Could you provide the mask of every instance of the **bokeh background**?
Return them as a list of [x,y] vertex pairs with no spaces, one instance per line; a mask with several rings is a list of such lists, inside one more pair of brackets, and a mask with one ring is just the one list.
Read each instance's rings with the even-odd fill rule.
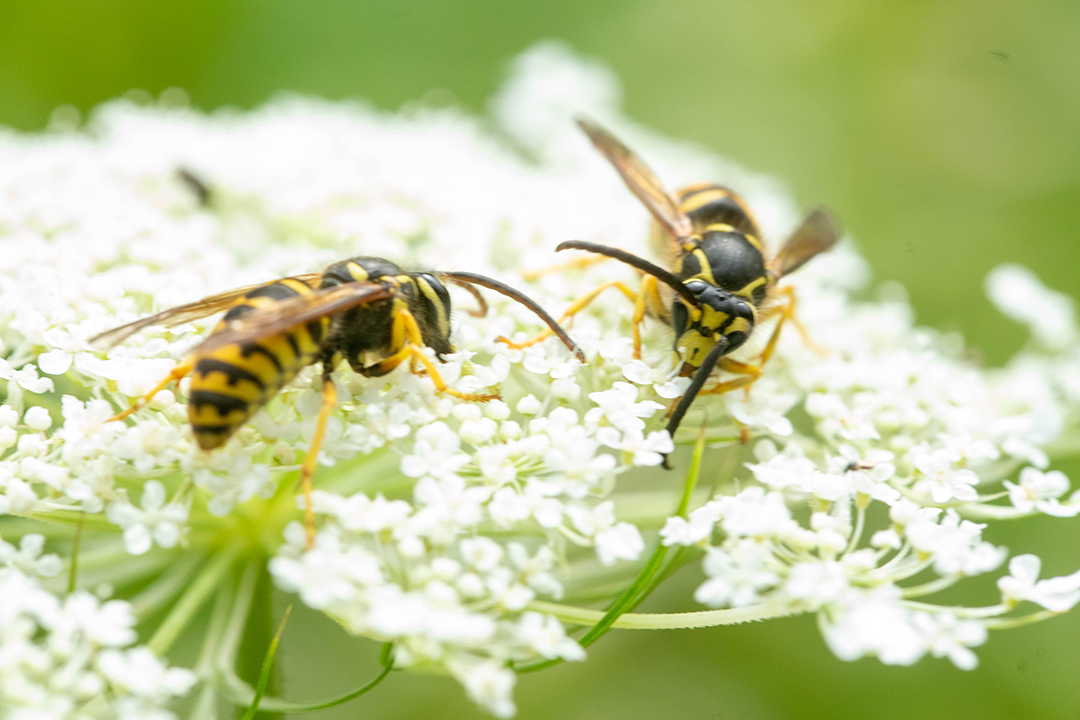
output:
[[[27,131],[44,129],[57,105],[83,110],[135,88],[156,94],[181,86],[198,108],[254,107],[283,89],[333,98],[360,97],[389,110],[420,100],[481,112],[514,56],[542,38],[557,38],[612,67],[622,80],[626,113],[666,134],[699,141],[751,168],[784,178],[799,201],[832,206],[855,237],[878,277],[905,284],[922,323],[962,331],[986,363],[1002,363],[1025,337],[1021,329],[999,318],[981,288],[988,269],[1007,260],[1031,266],[1050,286],[1080,298],[1080,4],[1075,0],[909,0],[903,3],[757,0],[548,0],[542,3],[474,0],[259,0],[188,0],[182,3],[148,3],[141,0],[0,0],[0,124]],[[944,660],[926,660],[911,668],[887,668],[872,660],[844,664],[828,653],[810,617],[694,632],[647,633],[613,632],[590,650],[590,661],[520,678],[519,718],[961,718],[1080,718],[1080,613],[1056,620],[992,635],[977,672],[963,673]],[[351,688],[375,673],[374,645],[349,638],[322,617],[299,611],[287,630],[277,691],[295,699],[326,697]],[[368,697],[315,718],[481,717],[452,680],[395,675]],[[1064,574],[1080,566],[1078,521],[1027,520],[993,530],[990,541],[1049,556],[1048,574]],[[642,609],[683,610],[696,578],[684,571]],[[994,601],[989,581],[955,599],[973,603]],[[282,604],[279,598],[264,606],[267,626]],[[1079,481],[1080,466],[1065,467]]]

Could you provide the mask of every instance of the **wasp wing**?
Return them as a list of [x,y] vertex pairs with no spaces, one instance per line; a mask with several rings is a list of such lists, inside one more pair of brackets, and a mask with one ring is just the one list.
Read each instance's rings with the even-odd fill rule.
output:
[[771,264],[771,268],[778,279],[796,270],[816,255],[831,248],[840,236],[840,228],[834,217],[824,209],[818,208],[811,212],[803,222],[792,234]]
[[174,307],[158,313],[103,332],[90,339],[90,345],[98,349],[106,349],[117,345],[144,328],[157,325],[169,327],[189,322],[229,309],[249,293],[259,288],[287,279],[297,280],[311,286],[321,278],[322,273],[310,273],[241,287],[191,303]]
[[381,284],[364,282],[353,282],[317,290],[312,293],[279,301],[270,306],[253,310],[238,318],[228,321],[222,329],[214,333],[193,349],[192,353],[204,353],[227,344],[247,344],[284,332],[290,329],[364,304],[391,297],[395,291]]
[[579,117],[577,123],[587,135],[594,145],[613,165],[629,188],[643,203],[657,220],[673,237],[678,238],[691,234],[693,230],[691,221],[681,209],[676,199],[668,193],[653,172],[627,147],[607,131],[588,119]]

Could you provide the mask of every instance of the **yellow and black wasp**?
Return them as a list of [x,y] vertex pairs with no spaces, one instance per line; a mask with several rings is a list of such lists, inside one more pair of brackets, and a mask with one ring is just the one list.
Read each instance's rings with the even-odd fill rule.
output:
[[[672,197],[649,168],[613,135],[589,120],[578,118],[578,123],[595,146],[613,165],[633,193],[655,217],[654,240],[672,268],[668,270],[623,250],[585,241],[562,242],[556,250],[579,249],[616,259],[645,273],[641,286],[636,292],[620,281],[606,282],[571,305],[560,321],[568,320],[608,287],[615,287],[636,304],[633,319],[634,357],[640,357],[640,325],[647,311],[671,325],[675,333],[674,349],[682,360],[681,376],[693,376],[688,389],[671,411],[666,429],[673,435],[697,395],[721,393],[751,385],[761,374],[761,367],[773,354],[783,322],[792,318],[796,300],[791,287],[777,288],[778,281],[836,242],[840,230],[830,214],[820,208],[812,211],[771,261],[766,259],[757,224],[744,200],[731,190],[713,183],[694,184],[682,190]],[[746,343],[756,324],[779,315],[778,322],[756,365],[724,357]],[[742,376],[704,389],[706,381],[715,367]],[[658,281],[671,288],[670,311],[658,288]],[[524,347],[550,334],[546,331],[531,341],[511,346]]]
[[312,478],[329,414],[338,400],[330,372],[343,357],[363,377],[382,377],[407,360],[422,365],[438,390],[467,401],[494,400],[498,395],[465,393],[449,388],[422,348],[430,347],[440,361],[451,350],[451,296],[440,278],[464,287],[479,300],[482,313],[487,305],[473,286],[483,286],[518,301],[537,314],[582,362],[585,356],[555,320],[524,294],[494,279],[467,272],[406,272],[389,260],[373,257],[356,257],[333,264],[321,272],[284,278],[263,284],[244,287],[164,311],[105,332],[90,340],[98,348],[113,347],[141,329],[155,325],[173,326],[228,310],[213,332],[144,397],[111,420],[121,420],[142,407],[170,383],[192,374],[188,397],[188,415],[197,444],[205,451],[217,448],[305,367],[316,362],[322,363],[323,402],[311,447],[300,469],[306,501],[305,521],[310,544],[315,529],[311,503]]

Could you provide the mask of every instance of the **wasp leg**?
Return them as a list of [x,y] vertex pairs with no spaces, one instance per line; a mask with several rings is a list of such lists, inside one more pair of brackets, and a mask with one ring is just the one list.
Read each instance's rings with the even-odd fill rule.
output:
[[795,316],[796,298],[794,287],[783,287],[777,291],[787,298],[785,303],[763,314],[762,319],[767,319],[773,315],[780,313],[780,318],[765,348],[759,357],[759,364],[764,365],[771,357],[779,340],[780,332],[785,322],[790,322],[798,331],[803,342],[808,348],[816,354],[823,356],[827,354],[826,350],[812,340],[805,327]]
[[451,388],[447,385],[434,365],[422,351],[423,342],[419,327],[412,313],[407,308],[403,308],[395,315],[391,335],[391,346],[400,348],[392,355],[377,363],[360,369],[361,373],[368,377],[377,377],[387,374],[407,359],[412,362],[419,361],[435,385],[437,390],[464,400],[484,402],[491,400],[498,399],[499,395],[465,393]]
[[[590,304],[596,297],[609,288],[614,287],[620,290],[631,302],[638,303],[639,292],[634,292],[623,281],[609,281],[600,285],[590,292],[577,300],[567,309],[559,319],[559,324],[563,324]],[[504,337],[498,337],[497,341],[505,344],[512,349],[523,349],[535,345],[553,334],[551,328],[547,328],[532,339],[519,343],[515,343]],[[637,330],[635,322],[635,334]]]
[[561,263],[557,263],[538,270],[525,270],[521,271],[521,277],[527,281],[534,281],[545,275],[568,270],[580,270],[609,259],[603,256],[594,256],[592,257],[583,257]]
[[719,368],[724,371],[741,375],[740,377],[718,383],[712,387],[700,391],[698,395],[720,394],[752,385],[762,375],[762,368],[758,365],[747,364],[723,356],[717,363]]
[[125,410],[117,414],[105,422],[117,421],[122,420],[146,406],[152,400],[154,396],[172,382],[183,378],[191,371],[195,363],[194,359],[188,358],[173,368],[171,372],[148,393]]
[[313,477],[317,466],[318,456],[324,438],[326,426],[331,412],[337,403],[337,389],[330,375],[329,366],[324,364],[324,368],[322,381],[323,401],[318,417],[312,443],[301,467],[301,483],[305,499],[304,522],[307,540],[307,549],[311,550],[314,546],[315,532],[315,523],[312,499]]

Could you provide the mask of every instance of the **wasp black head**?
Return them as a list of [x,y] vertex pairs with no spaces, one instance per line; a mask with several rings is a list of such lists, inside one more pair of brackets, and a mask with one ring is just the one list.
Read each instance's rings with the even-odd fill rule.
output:
[[445,354],[452,352],[450,337],[451,298],[446,288],[439,279],[429,273],[416,273],[411,276],[414,282],[415,292],[406,292],[410,309],[417,321],[425,345],[433,350],[441,361]]
[[697,301],[697,307],[678,297],[673,301],[672,324],[676,333],[675,348],[683,353],[683,359],[690,367],[698,367],[722,337],[725,342],[725,353],[733,351],[745,341],[752,331],[756,316],[754,306],[746,299],[701,279],[693,279],[685,282],[686,288],[692,292]]

